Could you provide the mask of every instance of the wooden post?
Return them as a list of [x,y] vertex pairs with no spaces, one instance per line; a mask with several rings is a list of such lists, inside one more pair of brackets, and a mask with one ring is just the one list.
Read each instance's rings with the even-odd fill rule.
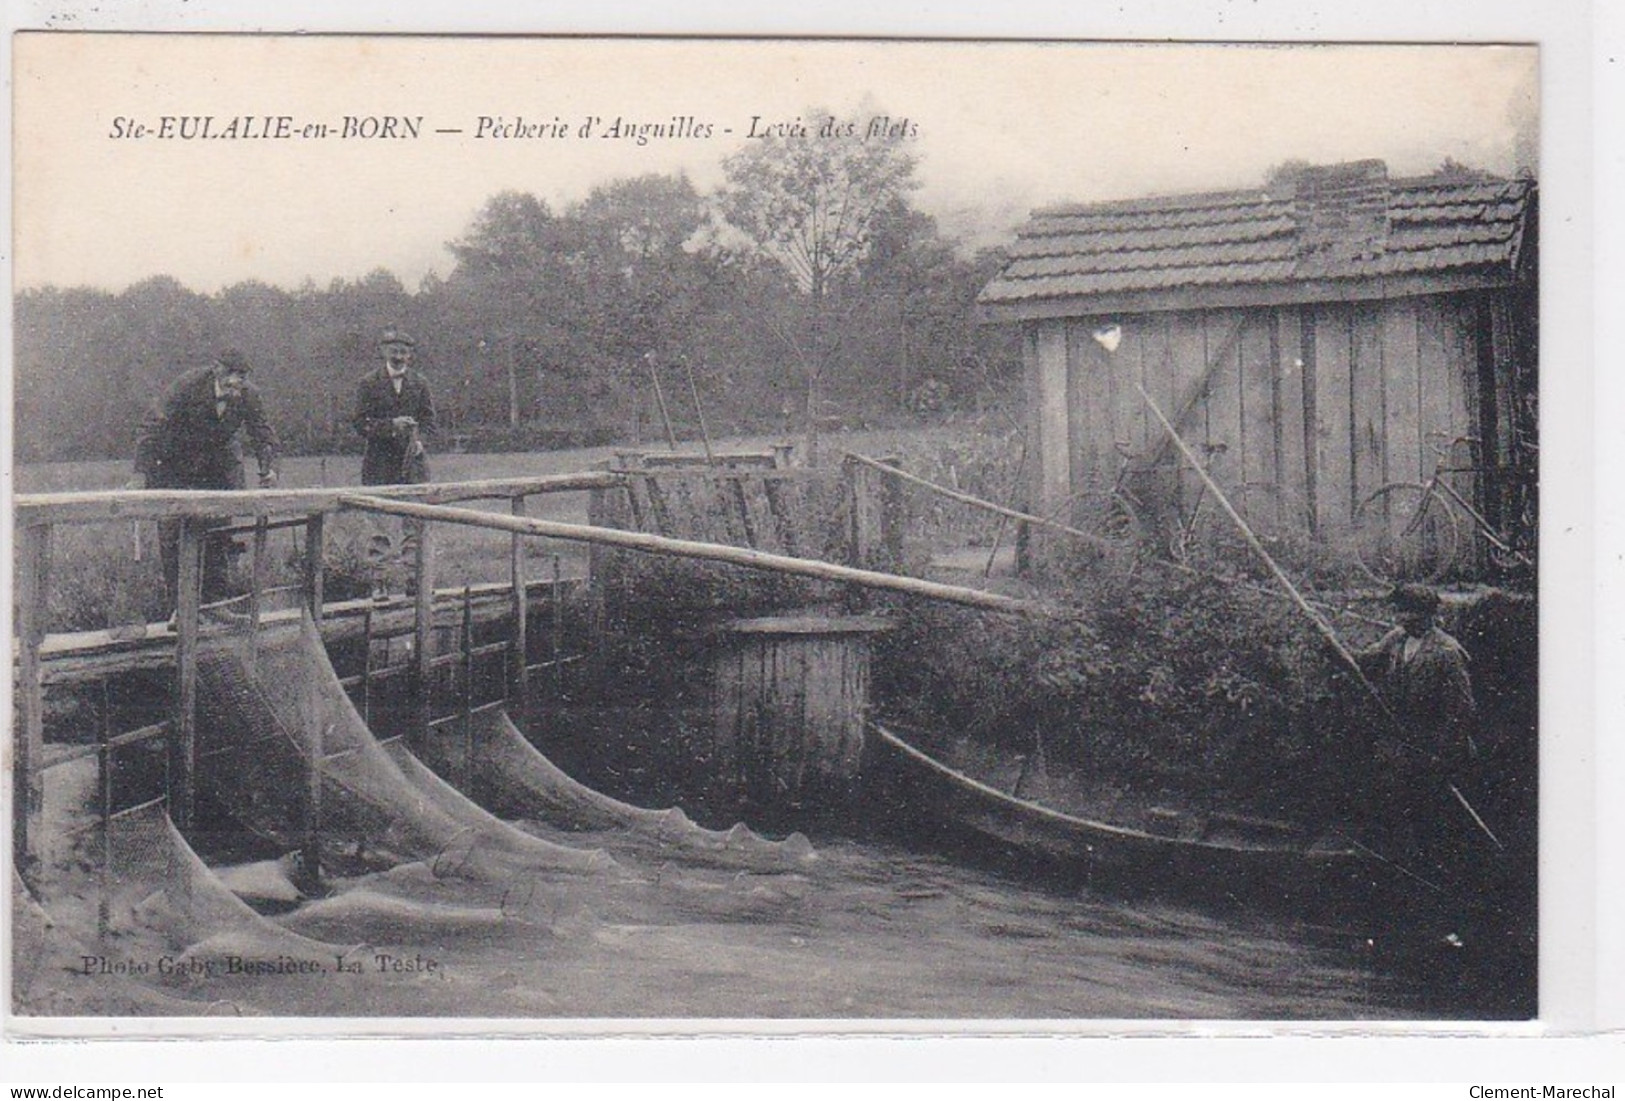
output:
[[[587,652],[593,681],[597,682],[602,676],[601,656],[605,651],[612,590],[620,586],[624,556],[607,547],[593,544],[588,547],[588,573]],[[620,485],[612,488],[594,488],[588,493],[588,520],[591,525],[616,528],[637,527],[634,514],[635,490],[624,474],[630,466],[625,452],[617,454],[606,462],[607,473],[623,478]]]
[[44,705],[39,647],[44,638],[50,567],[50,526],[42,525],[23,527],[19,534],[16,581],[18,586],[16,631],[21,649],[18,659],[18,692],[19,734],[15,748],[13,841],[16,865],[22,875],[31,875],[41,855],[40,833],[43,798]]
[[97,752],[101,842],[98,891],[97,927],[99,938],[105,938],[110,930],[113,851],[112,850],[111,825],[113,810],[113,768],[111,740],[112,736],[109,679],[105,676],[100,678],[101,698],[101,714]]
[[324,599],[325,516],[321,513],[311,513],[307,521],[307,541],[305,561],[305,585],[308,608],[313,622],[319,627],[323,615]]
[[[529,684],[528,661],[528,611],[524,537],[516,533],[511,537],[510,562],[511,583],[513,588],[512,682],[521,702],[527,697]],[[511,509],[514,516],[525,516],[526,500],[522,495],[513,499]]]
[[[322,859],[322,782],[325,751],[325,733],[326,711],[319,687],[318,671],[312,668],[307,671],[303,688],[302,708],[308,759],[303,828],[304,840],[300,858],[299,887],[307,893],[314,893],[320,886]],[[312,646],[321,646],[321,637],[314,617],[306,616],[300,628],[306,633],[305,650],[308,656]]]
[[462,644],[462,700],[461,747],[453,762],[454,783],[465,791],[472,776],[473,744],[474,676],[474,628],[471,587],[465,585],[462,600],[461,640]]
[[[303,848],[300,859],[301,889],[309,893],[319,889],[321,869],[322,774],[325,745],[322,703],[318,695],[316,670],[307,672],[304,706],[308,758]],[[303,626],[320,646],[320,625],[324,609],[325,543],[325,514],[318,512],[309,515],[306,523],[305,588],[308,615]]]
[[517,349],[518,337],[510,336],[507,342],[507,355],[506,359],[508,387],[508,418],[510,428],[516,428],[520,425],[521,416],[517,364]]
[[892,569],[897,564],[887,560],[883,496],[888,481],[870,467],[848,455],[844,461],[844,472],[847,484],[849,506],[848,525],[849,565],[857,568]]
[[265,577],[268,531],[268,519],[263,515],[256,518],[252,547],[251,580],[249,598],[250,632],[250,651],[251,667],[258,669],[259,629],[263,612],[263,593],[265,586]]
[[429,722],[431,718],[431,691],[433,672],[433,645],[434,557],[432,543],[432,525],[424,523],[420,532],[416,552],[417,591],[415,597],[415,664],[414,687],[417,716],[416,733],[419,739],[426,740],[430,732]]
[[180,520],[179,562],[176,604],[177,655],[176,660],[177,691],[175,699],[174,736],[170,746],[169,810],[176,827],[184,832],[191,829],[195,798],[197,663],[203,544],[206,523],[196,516],[186,516]]
[[550,662],[553,673],[555,703],[563,700],[563,676],[561,660],[562,646],[563,612],[562,576],[560,556],[555,553],[552,557],[552,583],[550,589],[550,603],[551,619],[549,635]]
[[[852,566],[895,572],[903,562],[904,497],[898,476],[908,477],[894,456],[875,461],[847,453],[845,465],[852,511],[849,525],[851,537]],[[890,468],[899,476],[882,473],[883,468]]]
[[371,728],[371,715],[370,708],[372,688],[372,656],[374,633],[374,608],[369,601],[363,612],[363,631],[364,653],[361,674],[361,712],[364,724]]

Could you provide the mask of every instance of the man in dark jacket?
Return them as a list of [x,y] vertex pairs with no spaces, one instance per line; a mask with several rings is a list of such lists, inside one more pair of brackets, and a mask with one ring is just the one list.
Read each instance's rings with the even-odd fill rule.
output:
[[[385,330],[378,343],[385,363],[362,377],[357,388],[353,425],[366,441],[362,465],[362,482],[366,485],[418,484],[430,481],[424,440],[433,435],[436,425],[431,391],[424,376],[410,367],[415,343],[405,332],[392,328]],[[377,516],[367,550],[374,600],[388,600],[392,574],[403,576],[408,594],[416,590],[416,547],[423,523],[406,517],[397,525]]]
[[[259,391],[247,380],[251,367],[241,352],[226,349],[209,366],[188,371],[174,382],[140,425],[134,466],[137,476],[131,488],[245,489],[240,435],[246,435],[258,464],[260,487],[277,484],[278,439],[266,416]],[[215,602],[227,596],[227,545],[222,539],[205,539],[202,600]],[[160,549],[165,579],[172,602],[178,590],[180,521],[160,522]]]
[[1390,855],[1411,866],[1457,864],[1462,842],[1481,843],[1473,824],[1465,818],[1458,794],[1478,770],[1481,749],[1476,740],[1477,710],[1469,669],[1469,656],[1460,643],[1435,623],[1441,601],[1437,592],[1425,585],[1406,584],[1395,587],[1388,599],[1400,623],[1376,643],[1354,654],[1363,672],[1380,693],[1393,719],[1393,738],[1379,738],[1371,788],[1389,835]]
[[1388,597],[1400,624],[1356,656],[1363,672],[1378,687],[1398,722],[1410,747],[1448,769],[1462,769],[1479,756],[1473,733],[1477,710],[1470,676],[1468,654],[1458,641],[1435,623],[1441,601],[1437,592],[1423,585],[1409,584],[1396,587]]

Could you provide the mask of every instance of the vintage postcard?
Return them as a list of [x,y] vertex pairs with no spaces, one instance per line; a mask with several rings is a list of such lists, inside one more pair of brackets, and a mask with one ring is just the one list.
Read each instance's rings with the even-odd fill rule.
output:
[[282,1021],[363,1033],[420,1024],[445,1032],[703,1030],[1086,1032],[1106,1022],[1269,1022],[1327,1027],[1510,1025],[1542,1018],[1541,804],[1542,56],[1538,45],[35,32],[14,35],[13,652],[9,1008],[12,1035],[221,1034]]

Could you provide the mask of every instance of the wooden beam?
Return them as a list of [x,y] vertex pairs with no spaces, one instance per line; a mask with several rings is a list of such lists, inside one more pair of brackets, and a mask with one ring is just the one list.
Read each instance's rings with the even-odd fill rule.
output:
[[342,496],[359,491],[381,498],[439,503],[460,501],[509,499],[521,495],[608,488],[621,484],[621,475],[607,471],[590,471],[557,475],[450,483],[387,486],[246,490],[118,490],[16,495],[14,503],[18,524],[77,523],[144,518],[155,519],[202,515],[225,516],[256,516],[335,511]]
[[1491,271],[1448,272],[1351,280],[1316,280],[1276,283],[1246,283],[1068,296],[1036,296],[1023,300],[978,304],[975,319],[984,324],[1119,314],[1152,313],[1220,308],[1254,307],[1364,301],[1513,287],[1518,284],[1509,271],[1498,269]]
[[263,613],[263,597],[267,582],[268,521],[263,517],[256,520],[253,532],[249,602],[250,632],[250,665],[257,673],[259,665],[259,628]]
[[359,494],[343,498],[346,507],[578,542],[596,543],[652,554],[694,558],[839,582],[847,582],[995,611],[1017,614],[1044,615],[1065,614],[1063,609],[1042,602],[1014,599],[990,592],[913,578],[838,565],[820,560],[791,557],[720,544],[677,539],[624,530],[517,517],[466,509],[391,501]]
[[[150,625],[145,637],[138,639],[114,638],[105,630],[47,635],[40,645],[41,680],[44,685],[76,683],[107,674],[173,668],[175,640],[159,625]],[[386,638],[413,634],[414,608],[401,606],[377,608],[366,599],[327,604],[320,627],[323,640],[329,644],[364,637],[364,619],[370,611],[374,616],[374,637]],[[476,622],[482,624],[503,621],[511,615],[511,590],[505,582],[473,586]],[[301,612],[292,608],[265,613],[261,628],[274,629],[295,624]],[[547,580],[527,583],[527,601],[545,599],[550,586]],[[200,630],[200,649],[221,643],[222,629]],[[575,578],[562,582],[565,587],[586,585],[585,579]]]
[[475,663],[474,625],[471,590],[465,586],[461,603],[461,653],[462,695],[461,701],[462,721],[459,725],[460,743],[453,764],[451,781],[466,792],[473,772],[472,762],[474,737],[473,726]]
[[1101,536],[1062,524],[1054,520],[1008,508],[989,501],[942,486],[893,466],[852,452],[844,452],[845,458],[872,467],[885,473],[896,479],[917,485],[939,495],[991,513],[1069,535],[1103,551],[1113,551],[1117,549],[1115,544]]

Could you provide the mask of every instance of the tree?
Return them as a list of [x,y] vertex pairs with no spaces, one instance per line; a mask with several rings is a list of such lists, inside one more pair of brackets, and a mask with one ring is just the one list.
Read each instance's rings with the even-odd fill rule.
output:
[[527,404],[521,382],[533,375],[544,348],[569,327],[569,316],[581,298],[566,259],[573,250],[567,227],[552,213],[545,202],[527,193],[504,191],[492,197],[478,213],[465,236],[447,244],[458,262],[448,281],[450,291],[465,298],[477,327],[463,353],[478,365],[481,376],[494,368],[501,373],[506,401],[506,419],[511,429],[519,426]]
[[[587,381],[599,391],[611,383],[635,393],[644,373],[701,353],[693,343],[696,316],[712,307],[720,276],[717,252],[701,233],[711,222],[709,207],[685,175],[647,174],[602,185],[566,214],[580,223],[581,273],[593,290],[586,305],[597,361],[611,370]],[[638,403],[628,400],[622,403],[637,415]]]
[[504,191],[492,197],[476,215],[467,233],[447,246],[456,258],[458,270],[471,275],[514,275],[543,267],[556,243],[556,221],[546,203],[527,193]]
[[809,462],[817,463],[823,375],[832,357],[839,320],[829,315],[831,291],[869,251],[878,218],[886,208],[919,185],[914,176],[915,160],[895,139],[869,137],[864,116],[837,118],[824,109],[809,109],[805,127],[750,140],[749,146],[723,160],[727,183],[718,195],[724,217],[748,238],[758,252],[779,264],[799,294],[804,316],[787,318],[779,335],[801,363],[805,378],[804,418]]

